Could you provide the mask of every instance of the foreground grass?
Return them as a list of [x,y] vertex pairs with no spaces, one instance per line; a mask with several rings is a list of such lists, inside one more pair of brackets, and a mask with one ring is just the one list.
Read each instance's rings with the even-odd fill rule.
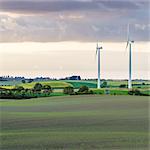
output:
[[148,150],[148,97],[122,96],[96,96],[70,96],[56,97],[42,98],[26,100],[4,100],[0,102],[1,106],[1,145],[0,149],[5,150],[58,150],[93,150],[104,149],[110,150],[115,149],[126,150],[130,149]]

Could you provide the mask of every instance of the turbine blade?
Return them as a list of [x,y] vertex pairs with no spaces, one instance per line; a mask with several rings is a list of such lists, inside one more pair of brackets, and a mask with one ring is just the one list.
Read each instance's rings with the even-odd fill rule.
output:
[[98,41],[97,43],[96,51],[96,55],[97,55],[98,47]]
[[128,22],[127,29],[127,41],[129,41],[130,37],[130,24]]
[[130,25],[128,22],[127,27],[127,42],[125,50],[126,52],[129,44],[130,38],[130,34],[129,36],[130,32],[130,29],[129,31]]
[[125,50],[127,50],[129,43],[129,41],[127,41],[127,44]]
[[96,59],[98,46],[98,42],[97,45],[95,55],[95,59]]
[[96,59],[98,50],[98,47],[96,47],[95,59]]

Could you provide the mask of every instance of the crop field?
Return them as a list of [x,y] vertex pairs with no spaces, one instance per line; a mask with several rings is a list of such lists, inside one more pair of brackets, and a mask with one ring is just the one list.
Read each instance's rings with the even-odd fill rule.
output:
[[84,96],[67,96],[53,97],[41,98],[25,100],[0,100],[1,123],[0,130],[1,128],[0,139],[0,149],[3,150],[148,150],[148,131],[149,127],[148,123],[148,110],[149,98],[141,96],[111,96],[88,95]]
[[[72,85],[66,82],[60,81],[46,81],[44,82],[38,82],[41,83],[43,85],[49,85],[53,88],[60,88],[60,89],[65,87],[72,86]],[[29,89],[33,88],[36,83],[37,82],[34,82],[30,83],[21,84],[19,85],[25,87],[23,88],[28,88]]]
[[[65,87],[72,86],[72,84],[62,81],[43,81],[45,82],[42,81],[38,83],[41,83],[43,85],[50,85],[52,88],[61,89]],[[15,87],[15,85],[22,86],[23,87],[29,89],[33,88],[34,86],[37,82],[28,83],[24,83],[23,85],[23,83],[15,84],[17,82],[15,82],[13,86],[12,82],[10,86],[6,85],[8,86],[0,86],[7,89],[11,89]]]

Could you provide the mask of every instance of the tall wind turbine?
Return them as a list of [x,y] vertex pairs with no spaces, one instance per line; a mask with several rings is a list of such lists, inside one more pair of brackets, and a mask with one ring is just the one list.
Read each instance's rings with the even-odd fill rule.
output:
[[130,27],[128,23],[127,32],[127,42],[126,49],[127,49],[129,45],[129,74],[128,85],[128,89],[131,89],[132,87],[132,43],[134,43],[134,41],[130,39]]
[[99,47],[98,44],[97,42],[96,53],[98,56],[98,80],[97,87],[99,90],[101,86],[100,75],[100,51],[102,48],[103,47]]

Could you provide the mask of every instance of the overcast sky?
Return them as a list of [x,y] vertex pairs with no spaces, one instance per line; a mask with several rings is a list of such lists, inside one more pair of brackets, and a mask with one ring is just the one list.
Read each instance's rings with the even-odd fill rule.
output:
[[147,0],[45,0],[0,0],[0,35],[2,35],[0,39],[1,42],[8,42],[29,41],[42,42],[65,41],[79,41],[94,42],[98,40],[107,41],[125,41],[126,39],[127,24],[130,23],[130,30],[131,36],[134,40],[139,41],[148,41],[149,39],[148,35],[150,27],[149,20],[149,1]]
[[97,77],[97,65],[95,57],[96,42],[100,41],[103,48],[101,56],[101,72],[102,78],[128,78],[128,54],[125,50],[127,35],[127,24],[130,24],[130,38],[134,40],[133,49],[133,78],[149,78],[148,66],[149,46],[150,45],[149,38],[150,29],[149,16],[149,8],[150,4],[148,0],[45,0],[0,0],[0,75],[11,75],[38,76],[44,76],[59,77],[73,75],[80,75],[84,78],[91,77]]

